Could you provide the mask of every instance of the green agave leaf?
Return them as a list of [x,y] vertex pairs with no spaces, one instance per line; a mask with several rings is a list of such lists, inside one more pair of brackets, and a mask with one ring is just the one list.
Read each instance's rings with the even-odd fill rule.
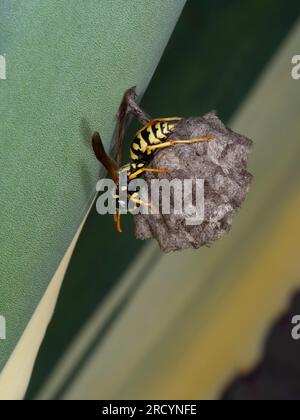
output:
[[0,5],[1,25],[0,53],[2,68],[0,84],[0,144],[1,148],[0,161],[1,186],[0,191],[0,241],[1,245],[0,262],[0,314],[7,319],[7,339],[0,341],[0,369],[2,369],[24,330],[78,227],[91,201],[100,166],[91,153],[90,142],[92,130],[99,129],[108,148],[110,144],[115,123],[114,118],[124,89],[136,84],[138,92],[143,93],[150,80],[185,2],[184,0],[141,0],[137,1],[119,0],[94,0],[68,2],[39,0],[15,1],[3,0]]

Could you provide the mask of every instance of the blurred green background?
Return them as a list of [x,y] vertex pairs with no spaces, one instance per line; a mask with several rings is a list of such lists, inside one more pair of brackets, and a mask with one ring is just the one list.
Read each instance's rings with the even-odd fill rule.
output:
[[[227,123],[243,102],[299,17],[300,11],[300,4],[298,0],[254,0],[243,2],[236,0],[189,0],[150,85],[142,101],[142,107],[153,116],[181,115],[186,116],[201,115],[213,109],[217,110],[221,119]],[[124,232],[121,236],[116,233],[113,221],[110,216],[98,216],[93,207],[75,251],[65,279],[54,315],[39,353],[27,396],[28,400],[35,397],[65,352],[95,311],[117,286],[123,273],[138,257],[145,244],[134,239],[132,216],[127,216],[123,221]],[[130,298],[130,294],[126,296],[98,333],[88,351],[51,398],[60,398],[69,385],[84,366],[95,346],[99,346],[116,320],[120,317]],[[125,164],[127,149],[138,124],[133,122],[127,132],[123,156]],[[135,290],[143,281],[145,273],[140,273],[139,279],[130,293],[134,294]],[[149,263],[149,269],[160,257],[158,252]]]

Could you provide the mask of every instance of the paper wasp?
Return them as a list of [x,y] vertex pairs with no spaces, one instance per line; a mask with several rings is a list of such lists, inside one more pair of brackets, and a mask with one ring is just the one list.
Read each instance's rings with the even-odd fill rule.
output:
[[[92,139],[92,143],[94,152],[98,160],[103,164],[115,183],[117,187],[115,198],[117,199],[117,210],[114,218],[118,232],[122,232],[120,223],[121,213],[118,201],[118,184],[120,171],[126,171],[128,182],[140,176],[145,172],[168,173],[167,169],[150,168],[146,166],[151,160],[155,152],[161,149],[179,144],[187,144],[207,141],[211,139],[210,135],[199,138],[184,140],[169,140],[169,136],[173,133],[177,122],[183,118],[179,117],[157,118],[152,119],[139,107],[135,101],[136,97],[135,87],[126,90],[117,115],[117,156],[115,161],[106,153],[99,132],[94,132]],[[122,150],[126,121],[126,117],[130,113],[137,117],[143,126],[136,134],[132,142],[130,150],[130,162],[121,167]],[[149,205],[138,199],[138,193],[128,194],[128,200],[139,205]]]

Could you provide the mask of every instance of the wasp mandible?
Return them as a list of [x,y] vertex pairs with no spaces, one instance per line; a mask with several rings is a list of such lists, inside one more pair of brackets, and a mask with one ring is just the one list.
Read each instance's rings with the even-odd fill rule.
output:
[[[205,137],[183,140],[170,140],[169,137],[173,132],[177,123],[183,117],[151,118],[136,104],[136,94],[135,87],[126,90],[117,115],[117,138],[116,142],[117,146],[117,156],[115,161],[106,153],[99,132],[94,132],[92,139],[92,143],[94,152],[97,158],[104,166],[112,178],[118,188],[118,184],[120,171],[126,171],[128,182],[140,176],[145,172],[166,173],[170,171],[166,169],[149,168],[147,165],[151,160],[156,152],[164,148],[174,146],[178,144],[188,144],[208,141],[212,138],[211,134]],[[130,162],[121,167],[122,153],[122,147],[128,114],[134,115],[143,126],[135,135],[130,148]],[[117,200],[117,209],[114,218],[118,232],[122,232],[120,220],[121,213],[119,204]],[[137,205],[150,205],[145,203],[137,198],[137,193],[128,194],[128,199]],[[114,198],[118,199],[118,189]]]

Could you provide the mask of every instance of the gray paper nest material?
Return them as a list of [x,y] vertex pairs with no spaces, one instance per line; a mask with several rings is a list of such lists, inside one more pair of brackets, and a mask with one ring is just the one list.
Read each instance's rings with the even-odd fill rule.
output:
[[148,166],[152,168],[165,168],[172,171],[168,174],[146,173],[142,176],[147,182],[150,190],[150,181],[155,178],[162,179],[204,179],[204,192],[205,204],[204,221],[201,225],[188,226],[185,221],[186,214],[178,215],[174,214],[166,215],[136,214],[135,219],[135,234],[137,239],[144,240],[154,238],[158,241],[160,248],[166,252],[191,248],[199,248],[221,238],[230,230],[234,215],[241,206],[250,187],[252,176],[247,170],[248,157],[253,141],[242,135],[238,134],[227,128],[217,116],[215,112],[211,112],[202,117],[189,118],[181,120],[177,123],[176,128],[170,139],[191,139],[206,136],[211,133],[212,139],[208,142],[183,145],[177,145],[158,151]]

